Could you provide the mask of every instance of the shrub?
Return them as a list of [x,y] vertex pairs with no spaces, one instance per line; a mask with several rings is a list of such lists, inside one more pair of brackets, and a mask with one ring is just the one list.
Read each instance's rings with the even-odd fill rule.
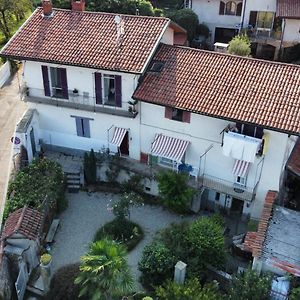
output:
[[209,35],[209,29],[206,25],[202,23],[203,24],[198,24],[196,28],[196,34],[198,35],[202,35],[206,37],[207,39]]
[[249,56],[251,52],[251,46],[250,41],[247,35],[236,35],[229,43],[228,53],[241,56]]
[[139,194],[142,194],[144,190],[143,184],[141,182],[142,178],[140,175],[136,174],[134,175],[133,175],[126,181],[121,184],[121,188],[123,192],[135,192]]
[[198,17],[196,13],[191,9],[181,9],[173,12],[168,15],[169,18],[178,24],[182,27],[187,30],[188,38],[189,41],[192,41],[196,34],[196,30],[199,23]]
[[289,297],[290,300],[299,300],[300,298],[300,287],[296,288],[293,288]]
[[97,163],[94,151],[91,148],[91,150],[88,154],[87,151],[84,155],[84,174],[87,184],[91,184],[96,183],[97,179]]
[[43,158],[45,159],[36,159],[28,166],[19,171],[16,175],[14,180],[10,182],[8,189],[7,198],[4,215],[4,220],[7,218],[8,214],[26,205],[39,209],[47,196],[50,201],[58,202],[58,203],[64,199],[64,174],[60,165],[53,161]]
[[176,212],[181,213],[187,212],[188,208],[188,205],[192,198],[195,193],[195,190],[189,187],[187,183],[188,177],[187,175],[177,173],[170,171],[166,172],[163,172],[157,175],[159,194],[162,200],[163,204],[172,210]]
[[156,294],[159,300],[171,300],[169,299],[176,300],[221,300],[222,298],[215,285],[207,285],[202,288],[198,279],[195,278],[188,281],[184,284],[179,284],[173,281],[168,280],[165,284],[155,289]]
[[163,244],[159,242],[155,241],[148,245],[144,248],[141,260],[138,265],[139,270],[142,271],[141,282],[148,287],[159,284],[165,280],[165,279],[172,278],[173,274],[173,270],[175,265],[175,259],[171,251]]
[[116,155],[114,156],[110,156],[108,157],[109,163],[108,169],[107,169],[105,173],[106,173],[107,181],[113,184],[117,183],[118,176],[120,172],[120,157]]
[[52,256],[50,254],[46,253],[44,254],[40,257],[40,261],[42,265],[48,265],[50,262],[52,258]]
[[115,219],[101,227],[96,233],[94,238],[94,242],[101,240],[106,237],[110,238],[119,243],[123,243],[126,247],[128,251],[132,250],[143,238],[144,235],[141,227],[137,224],[125,219],[122,221]]
[[234,300],[246,299],[257,300],[265,300],[269,299],[270,295],[271,281],[271,276],[267,275],[260,276],[254,271],[248,268],[248,270],[233,277],[232,286],[229,295],[229,299]]
[[225,261],[226,254],[225,249],[225,243],[223,234],[221,226],[217,224],[214,220],[212,220],[208,217],[202,217],[190,224],[186,237],[186,240],[188,244],[189,253],[188,258],[192,259],[194,260],[193,264],[195,268],[194,272],[201,272],[205,269],[207,264],[214,265],[212,266],[218,267],[222,266]]
[[[79,275],[79,263],[68,265],[59,269],[53,276],[51,280],[50,286],[50,290],[46,297],[47,300],[53,300],[51,299],[62,300],[71,300],[78,299],[79,291],[79,286],[75,285],[74,282],[75,278]],[[79,298],[84,300],[88,298]]]

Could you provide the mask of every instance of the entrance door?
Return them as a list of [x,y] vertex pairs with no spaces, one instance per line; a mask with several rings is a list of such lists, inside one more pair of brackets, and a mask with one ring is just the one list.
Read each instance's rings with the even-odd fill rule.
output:
[[243,201],[236,198],[233,198],[232,201],[231,210],[230,208],[231,213],[233,213],[237,214],[242,215],[244,203]]
[[35,139],[33,127],[30,132],[30,138],[32,150],[33,157],[35,157],[36,153],[36,148]]
[[120,146],[120,151],[121,155],[123,155],[128,156],[129,154],[129,136],[128,131],[127,131]]

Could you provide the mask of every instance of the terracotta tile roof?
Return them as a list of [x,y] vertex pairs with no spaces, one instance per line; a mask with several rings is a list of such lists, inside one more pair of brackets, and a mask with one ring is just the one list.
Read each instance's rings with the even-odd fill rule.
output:
[[260,257],[262,253],[263,245],[265,241],[267,231],[269,222],[272,216],[272,211],[274,203],[277,197],[277,192],[269,190],[266,196],[264,205],[262,213],[260,219],[256,236],[256,238],[252,245],[252,253],[253,257]]
[[293,149],[288,161],[285,167],[296,175],[300,176],[300,140],[299,137]]
[[35,209],[30,208],[26,206],[17,210],[10,214],[5,223],[3,231],[1,237],[1,241],[11,236],[15,233],[18,233],[23,235],[29,239],[36,240],[34,239],[38,238],[41,230],[43,217],[42,213]]
[[277,10],[276,15],[279,17],[289,18],[300,19],[300,1],[298,0],[277,0]]
[[255,243],[257,236],[257,232],[247,232],[245,237],[243,245],[245,250],[251,252],[252,254],[253,250],[253,247]]
[[218,53],[178,46],[162,45],[152,60],[164,62],[164,67],[160,74],[148,71],[133,96],[135,99],[156,104],[173,107],[215,117],[261,125],[267,128],[293,133],[300,133],[300,66],[272,62]]
[[96,68],[103,69],[118,70],[137,73],[141,72],[170,19],[165,18],[122,15],[125,30],[121,50],[116,46],[117,32],[116,25],[114,21],[116,14],[89,12],[77,12],[68,10],[54,9],[54,17],[45,19],[42,15],[42,9],[38,8],[21,29],[16,34],[2,51],[1,55],[21,60],[34,60]]

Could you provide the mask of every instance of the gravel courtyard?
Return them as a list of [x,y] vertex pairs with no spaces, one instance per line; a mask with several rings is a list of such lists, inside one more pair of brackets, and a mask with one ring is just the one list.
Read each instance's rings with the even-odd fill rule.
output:
[[[113,213],[107,210],[107,205],[112,201],[117,201],[119,195],[98,192],[90,194],[81,191],[77,194],[66,193],[69,204],[68,208],[60,216],[60,225],[54,239],[52,250],[53,258],[53,273],[59,268],[68,264],[78,262],[81,256],[87,252],[89,244],[92,242],[95,232],[104,224],[114,219]],[[158,206],[145,205],[140,207],[134,207],[131,211],[131,220],[139,224],[143,229],[145,236],[143,240],[128,254],[128,261],[138,287],[138,282],[139,272],[137,269],[138,261],[140,260],[143,249],[152,239],[156,231],[166,227],[173,222],[180,222],[183,220],[189,220],[197,218],[197,216],[191,216],[182,218],[165,210]]]

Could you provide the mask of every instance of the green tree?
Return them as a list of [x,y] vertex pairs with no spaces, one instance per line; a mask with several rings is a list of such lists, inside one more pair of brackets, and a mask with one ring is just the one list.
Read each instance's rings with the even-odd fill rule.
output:
[[171,20],[175,22],[185,29],[186,29],[188,36],[188,41],[192,41],[196,34],[197,27],[199,23],[198,17],[196,13],[191,9],[180,9],[168,14],[168,16]]
[[238,35],[234,37],[229,43],[228,53],[241,56],[249,56],[251,52],[251,46],[250,41],[247,35]]
[[194,189],[190,188],[187,183],[188,179],[188,176],[184,174],[181,174],[170,171],[166,172],[163,172],[157,175],[156,180],[157,178],[158,184],[159,194],[161,198],[164,205],[177,212],[181,213],[187,211],[189,201],[190,201],[195,193]]
[[271,285],[271,276],[265,275],[260,276],[254,271],[248,268],[248,270],[234,277],[232,283],[232,287],[229,294],[229,300],[239,300],[241,299],[246,300],[268,300],[270,296],[269,296]]
[[133,285],[133,281],[126,259],[126,251],[124,246],[115,243],[115,242],[108,239],[104,239],[91,244],[89,252],[81,258],[80,272],[74,283],[80,285],[80,292],[79,297],[84,296],[94,300],[111,299],[114,297],[121,297],[132,291]]
[[85,179],[88,184],[91,184],[96,183],[97,179],[97,162],[95,154],[93,149],[90,149],[92,150],[88,153],[85,153],[84,156],[84,171]]
[[300,287],[296,287],[298,288],[293,288],[289,297],[290,300],[299,300],[300,298]]
[[189,280],[183,284],[179,284],[173,281],[168,280],[165,284],[156,288],[155,293],[159,300],[171,300],[169,299],[176,300],[221,300],[222,298],[215,285],[207,285],[202,288],[198,279],[194,278],[194,279]]

